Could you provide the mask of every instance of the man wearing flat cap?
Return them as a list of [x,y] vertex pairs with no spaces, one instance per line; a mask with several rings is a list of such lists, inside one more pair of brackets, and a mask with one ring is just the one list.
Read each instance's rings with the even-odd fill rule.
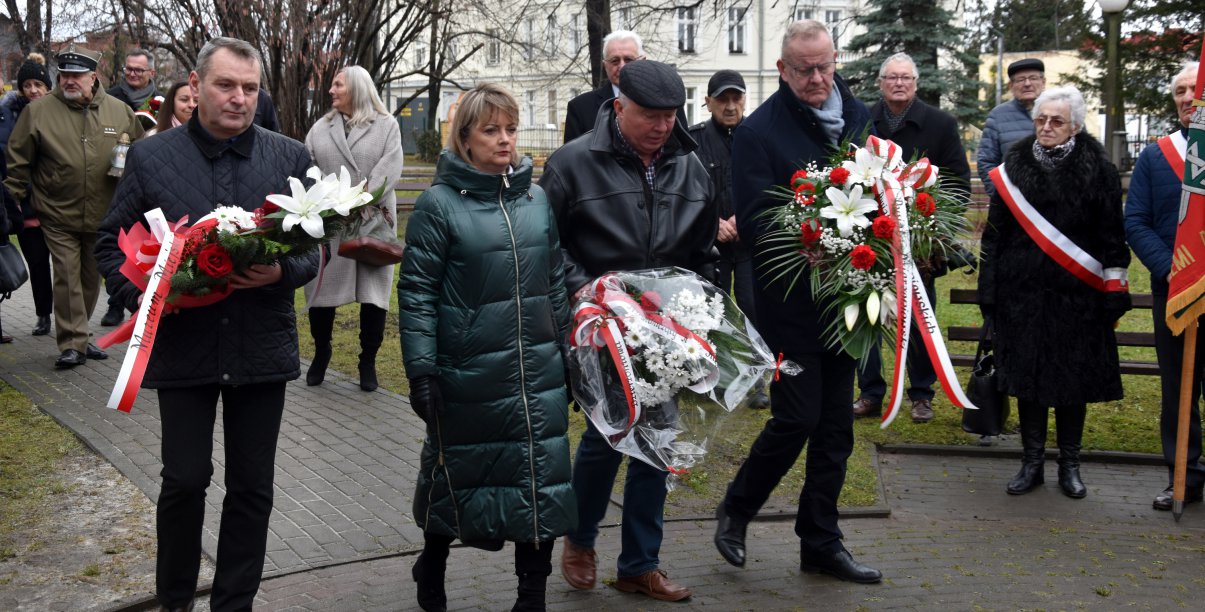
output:
[[[697,145],[675,116],[685,101],[684,83],[673,67],[646,59],[626,66],[620,73],[619,96],[597,114],[592,132],[568,143],[550,155],[540,182],[554,210],[562,246],[567,289],[574,295],[605,272],[678,266],[695,272],[714,281],[717,254],[712,245],[717,232],[718,214],[707,170],[693,152]],[[690,589],[670,581],[659,562],[667,473],[638,460],[629,459],[624,494],[621,553],[618,558],[616,588],[625,592],[639,592],[659,600],[678,601],[691,597]],[[593,589],[596,583],[595,541],[622,457],[588,420],[575,458],[572,482],[579,509],[578,526],[565,537],[561,568],[568,583],[578,589]],[[671,413],[674,405],[656,407]]]
[[[730,163],[733,131],[744,119],[746,85],[741,73],[727,69],[717,71],[709,80],[704,101],[712,118],[689,127],[689,133],[699,146],[696,153],[709,172],[719,209],[719,224],[715,243],[720,256],[718,268],[718,286],[731,294],[744,314],[756,325],[753,295],[753,277],[752,252],[748,244],[740,240],[736,227],[735,215],[732,204]],[[769,400],[763,388],[759,386],[750,400],[750,407],[760,409],[768,408]]]
[[994,184],[989,178],[989,172],[1002,162],[1005,154],[1014,143],[1035,132],[1031,112],[1034,102],[1045,88],[1044,63],[1037,58],[1026,58],[1011,63],[1007,68],[1009,87],[1013,99],[999,105],[989,113],[982,134],[977,156],[977,172],[989,196],[994,195]]
[[[759,330],[773,352],[802,365],[803,371],[796,376],[785,376],[771,383],[771,419],[766,423],[718,507],[714,541],[724,560],[741,568],[746,563],[745,529],[806,446],[806,472],[795,523],[800,549],[800,570],[826,573],[857,583],[880,582],[882,573],[855,560],[842,544],[843,534],[838,525],[837,501],[844,484],[847,461],[853,446],[852,392],[856,360],[826,342],[822,335],[838,315],[826,302],[813,299],[806,270],[798,280],[756,276],[754,296]],[[733,197],[740,239],[754,246],[754,268],[765,266],[773,255],[757,247],[759,239],[771,230],[765,215],[783,203],[766,191],[773,186],[785,184],[796,170],[812,161],[821,165],[842,141],[860,143],[871,119],[867,107],[854,96],[836,70],[837,53],[827,25],[813,20],[801,20],[787,26],[777,66],[780,76],[780,88],[735,129],[733,143]]]
[[87,359],[106,359],[107,355],[89,343],[89,322],[99,294],[100,275],[94,254],[98,227],[108,208],[118,180],[108,175],[113,151],[123,133],[133,142],[144,132],[130,107],[101,90],[96,73],[99,53],[73,46],[57,54],[58,86],[47,95],[29,104],[15,125],[7,151],[8,175],[3,185],[18,202],[29,192],[51,256],[56,340],[60,354],[54,365],[59,369],[83,365]]

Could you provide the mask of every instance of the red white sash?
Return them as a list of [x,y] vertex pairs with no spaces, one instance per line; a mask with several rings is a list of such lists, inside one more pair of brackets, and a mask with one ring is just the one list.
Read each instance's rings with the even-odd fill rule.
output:
[[1129,292],[1128,277],[1126,268],[1106,268],[1094,257],[1082,249],[1040,214],[1027,200],[1016,185],[1011,182],[1003,164],[990,171],[990,176],[997,190],[1020,225],[1041,250],[1069,272],[1096,290],[1104,292]]
[[1162,153],[1178,179],[1183,180],[1185,168],[1185,157],[1187,150],[1187,139],[1180,130],[1160,138],[1157,142]]

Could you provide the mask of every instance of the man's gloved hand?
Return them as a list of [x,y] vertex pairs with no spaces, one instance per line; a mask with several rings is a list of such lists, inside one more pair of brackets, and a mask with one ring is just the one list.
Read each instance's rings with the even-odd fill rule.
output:
[[1107,323],[1115,327],[1120,318],[1128,311],[1132,308],[1132,300],[1131,295],[1127,292],[1108,292],[1103,296],[1102,307],[1102,311],[1103,317]]
[[410,402],[415,413],[425,422],[434,423],[436,417],[444,414],[444,402],[437,378],[428,374],[427,376],[420,376],[410,380]]

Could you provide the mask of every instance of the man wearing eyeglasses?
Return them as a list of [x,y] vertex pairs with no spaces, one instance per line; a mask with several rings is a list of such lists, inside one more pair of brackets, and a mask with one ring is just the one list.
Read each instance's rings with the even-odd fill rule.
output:
[[619,95],[619,72],[627,64],[644,58],[642,41],[639,35],[630,30],[616,30],[605,37],[603,43],[603,62],[608,81],[595,90],[583,93],[569,101],[567,108],[564,136],[565,143],[593,129],[596,117],[603,104]]
[[[898,53],[888,58],[880,67],[878,81],[882,97],[870,110],[877,135],[891,140],[900,146],[903,160],[926,156],[939,170],[944,188],[965,193],[969,190],[970,170],[954,117],[916,98],[919,73],[913,60],[907,53]],[[909,387],[906,393],[912,405],[911,417],[914,422],[925,423],[934,418],[931,402],[934,395],[935,371],[922,342],[911,342],[907,356]],[[881,344],[881,337],[869,352],[865,361],[858,369],[860,395],[851,408],[855,417],[870,417],[880,415],[887,386],[882,374],[880,351],[876,348]],[[936,278],[946,274],[949,267],[943,257],[917,262],[925,290],[931,301],[935,294],[934,283]]]
[[129,105],[132,110],[136,112],[141,109],[146,101],[161,94],[157,90],[154,82],[155,72],[153,55],[145,49],[137,48],[128,52],[126,56],[123,70],[124,78],[120,83],[108,89],[106,93]]
[[1035,101],[1045,88],[1044,63],[1037,58],[1026,58],[1011,63],[1007,68],[1009,87],[1013,99],[994,108],[988,115],[982,134],[977,156],[977,172],[989,196],[994,195],[995,189],[989,177],[989,172],[1002,162],[1005,154],[1014,143],[1034,133],[1031,110]]
[[[727,562],[740,567],[746,563],[745,529],[807,445],[806,480],[800,498],[794,530],[800,539],[800,570],[825,573],[858,583],[880,582],[882,573],[856,561],[841,543],[837,506],[853,441],[851,405],[856,360],[827,345],[821,334],[835,320],[835,310],[813,300],[807,271],[798,278],[778,279],[756,276],[754,295],[759,330],[774,352],[798,363],[804,369],[798,376],[785,376],[771,384],[771,419],[767,422],[717,508],[716,547]],[[805,19],[788,25],[777,64],[781,87],[735,129],[732,156],[733,197],[740,241],[756,245],[771,228],[766,216],[771,209],[781,205],[780,199],[766,193],[771,186],[785,185],[795,171],[808,162],[823,164],[836,145],[847,140],[860,144],[871,117],[866,106],[855,97],[835,70],[837,54],[825,24]],[[754,267],[764,269],[771,257],[763,250],[755,248]]]

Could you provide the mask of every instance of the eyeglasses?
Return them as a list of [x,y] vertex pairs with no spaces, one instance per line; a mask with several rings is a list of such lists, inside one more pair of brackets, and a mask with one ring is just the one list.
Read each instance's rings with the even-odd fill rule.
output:
[[123,70],[127,73],[135,75],[140,75],[149,72],[149,69],[137,68],[138,67],[125,66]]
[[1010,82],[1016,84],[1036,83],[1040,82],[1044,80],[1044,76],[1040,75],[1029,75],[1031,76],[1017,77],[1012,78]]
[[916,80],[916,77],[909,75],[894,75],[890,76],[879,77],[884,81],[889,82],[897,82],[901,83],[906,84],[910,83]]
[[627,57],[625,56],[616,56],[604,60],[605,62],[613,67],[619,66],[644,59],[644,56]]
[[815,73],[826,76],[833,73],[835,69],[836,62],[826,62],[819,64],[807,66],[796,66],[783,60],[783,62],[792,72],[796,78],[802,79],[806,79]]
[[1046,125],[1054,129],[1060,129],[1066,126],[1069,122],[1061,117],[1055,116],[1045,116],[1041,115],[1034,118],[1033,122],[1036,128],[1041,128]]

